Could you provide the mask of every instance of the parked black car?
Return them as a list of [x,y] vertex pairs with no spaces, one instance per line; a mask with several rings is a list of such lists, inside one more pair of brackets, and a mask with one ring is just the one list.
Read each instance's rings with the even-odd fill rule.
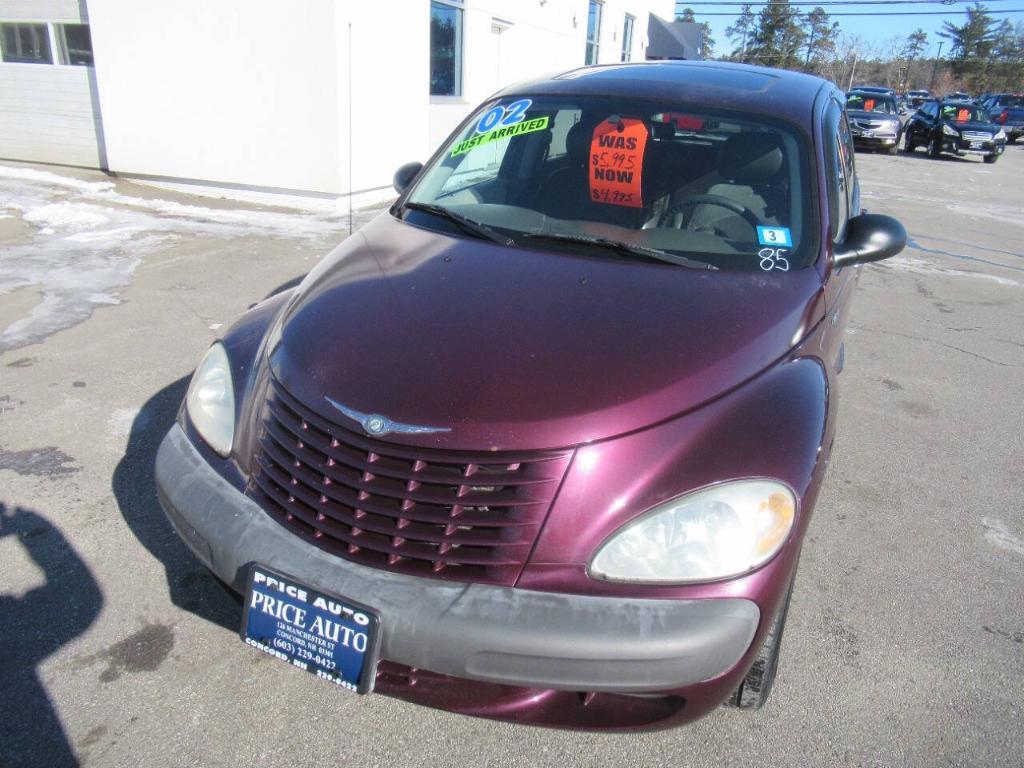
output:
[[1006,135],[1000,126],[992,122],[987,112],[971,101],[927,101],[910,119],[905,127],[905,150],[912,153],[918,146],[926,146],[931,157],[937,158],[946,153],[961,157],[970,154],[982,155],[985,163],[994,163],[1005,149]]
[[892,95],[868,91],[852,90],[847,95],[847,113],[855,146],[876,149],[882,149],[893,155],[897,153],[899,143],[903,130],[896,98]]
[[934,98],[928,90],[909,90],[906,95],[907,104],[914,110],[918,109],[925,102]]

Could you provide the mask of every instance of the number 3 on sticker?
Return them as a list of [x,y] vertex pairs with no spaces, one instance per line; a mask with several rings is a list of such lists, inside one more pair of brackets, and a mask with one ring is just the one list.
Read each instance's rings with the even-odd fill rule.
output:
[[508,126],[522,121],[525,117],[525,113],[532,103],[531,99],[522,99],[505,106],[496,106],[484,114],[476,125],[476,133],[485,133],[499,126]]
[[774,246],[792,247],[792,241],[789,228],[783,227],[775,227],[757,226],[757,230],[758,240],[761,245]]

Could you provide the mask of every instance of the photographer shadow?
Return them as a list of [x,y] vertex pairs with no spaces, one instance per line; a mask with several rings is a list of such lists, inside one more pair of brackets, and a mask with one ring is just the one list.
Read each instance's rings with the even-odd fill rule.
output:
[[155,459],[160,442],[174,424],[177,412],[187,390],[190,377],[183,377],[160,390],[143,405],[132,424],[126,451],[113,473],[112,488],[122,516],[136,538],[164,567],[170,598],[173,604],[203,619],[233,632],[237,631],[240,623],[240,605],[226,593],[213,576],[192,554],[177,535],[162,510],[158,500],[155,482]]
[[86,631],[96,619],[103,606],[103,595],[89,568],[73,547],[56,528],[38,513],[22,507],[10,508],[0,501],[0,538],[16,537],[28,556],[45,576],[45,584],[34,588],[21,597],[0,593],[0,679],[2,686],[0,697],[0,766],[44,765],[58,767],[79,765],[60,720],[39,675],[38,666],[63,646]]

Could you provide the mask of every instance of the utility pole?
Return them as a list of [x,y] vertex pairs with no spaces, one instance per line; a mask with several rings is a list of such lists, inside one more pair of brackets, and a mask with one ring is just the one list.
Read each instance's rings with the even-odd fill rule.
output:
[[939,40],[938,47],[938,52],[934,63],[933,68],[929,90],[934,94],[936,81],[937,71],[941,54],[943,42]]
[[848,83],[847,90],[852,89],[852,85],[856,69],[857,61],[857,52],[855,49],[852,53],[853,57],[853,62]]

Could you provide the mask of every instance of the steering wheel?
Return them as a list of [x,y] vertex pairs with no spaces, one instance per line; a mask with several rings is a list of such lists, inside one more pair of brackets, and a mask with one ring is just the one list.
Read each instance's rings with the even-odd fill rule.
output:
[[711,205],[723,208],[742,217],[751,227],[755,233],[760,223],[757,217],[751,210],[740,204],[723,196],[711,194],[702,194],[689,197],[671,205],[662,213],[658,220],[658,227],[673,227],[679,229],[685,228],[692,218],[692,214],[684,216],[684,212],[699,205]]

